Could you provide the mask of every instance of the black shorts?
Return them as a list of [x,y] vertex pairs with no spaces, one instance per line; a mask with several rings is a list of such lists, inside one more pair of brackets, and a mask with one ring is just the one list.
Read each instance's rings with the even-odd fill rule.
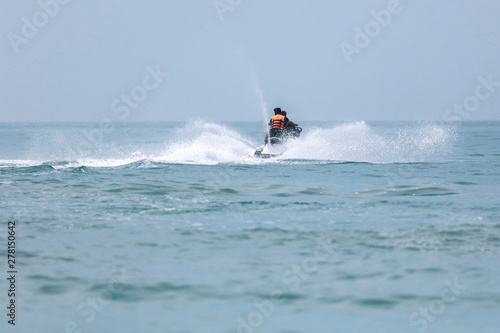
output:
[[284,131],[281,129],[270,129],[269,133],[269,137],[281,138],[283,137]]

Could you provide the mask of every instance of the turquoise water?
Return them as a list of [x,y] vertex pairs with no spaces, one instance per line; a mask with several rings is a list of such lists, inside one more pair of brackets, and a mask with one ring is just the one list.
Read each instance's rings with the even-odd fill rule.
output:
[[[366,332],[498,332],[500,325],[500,200],[500,123],[435,124],[431,123],[305,123],[302,138],[289,144],[286,154],[275,160],[256,160],[247,154],[262,143],[266,127],[259,123],[217,124],[194,120],[186,124],[114,123],[112,129],[99,129],[99,124],[0,124],[0,207],[3,229],[0,235],[1,244],[7,244],[7,220],[17,221],[18,307],[16,328],[8,324],[4,313],[1,332]],[[2,279],[0,292],[5,314],[8,300],[6,279]]]

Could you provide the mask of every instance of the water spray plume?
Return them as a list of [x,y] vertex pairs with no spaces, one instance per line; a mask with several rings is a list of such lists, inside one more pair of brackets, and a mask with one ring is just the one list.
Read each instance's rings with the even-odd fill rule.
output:
[[104,142],[84,154],[79,154],[74,150],[68,149],[68,144],[74,145],[83,139],[77,133],[65,132],[62,137],[60,131],[51,131],[39,136],[23,158],[0,160],[0,167],[49,165],[57,169],[83,166],[109,168],[138,165],[142,167],[160,163],[203,164],[233,163],[244,164],[277,163],[316,163],[325,161],[344,162],[388,163],[406,163],[442,161],[457,139],[456,129],[450,126],[433,124],[415,125],[403,127],[372,127],[364,122],[348,123],[326,128],[318,127],[307,127],[299,139],[286,143],[286,152],[277,158],[270,160],[262,160],[248,156],[260,143],[226,126],[195,119],[178,128],[171,128],[152,142],[137,142],[117,141],[120,137]]

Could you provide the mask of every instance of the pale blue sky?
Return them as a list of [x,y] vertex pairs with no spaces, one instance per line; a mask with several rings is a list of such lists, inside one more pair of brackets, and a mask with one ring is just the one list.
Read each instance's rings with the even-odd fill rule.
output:
[[[402,0],[386,26],[377,25],[371,12],[389,9],[393,1],[358,0],[219,0],[233,10],[217,14],[213,0],[152,1],[109,0],[105,1],[71,1],[56,8],[49,5],[53,17],[42,13],[39,1],[2,1],[0,5],[0,121],[98,121],[102,119],[134,121],[184,121],[195,115],[210,121],[261,121],[263,117],[259,89],[270,113],[275,105],[287,109],[293,121],[316,120],[349,121],[360,120],[441,120],[452,116],[465,120],[500,119],[500,85],[486,87],[477,77],[500,83],[500,1],[496,0]],[[349,64],[341,49],[342,42],[354,46],[355,28],[365,29],[367,23],[373,36],[369,44],[352,55]],[[24,16],[32,24],[38,19],[38,31],[27,38],[23,37]],[[146,75],[157,67],[170,75],[156,80]],[[464,104],[472,111],[452,111],[454,104]],[[136,94],[127,104],[121,95]],[[40,0],[48,4],[57,0]]]

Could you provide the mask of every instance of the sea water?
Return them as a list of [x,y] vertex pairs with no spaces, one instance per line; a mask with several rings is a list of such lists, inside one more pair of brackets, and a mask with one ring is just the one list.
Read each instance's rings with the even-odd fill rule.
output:
[[2,270],[7,274],[7,222],[16,220],[16,326],[8,325],[8,281],[2,277],[2,332],[278,332],[282,333],[317,332],[415,332],[500,332],[500,122],[432,123],[304,123],[302,137],[287,144],[288,151],[276,159],[262,160],[248,156],[254,148],[264,143],[265,127],[262,123],[212,123],[194,119],[186,123],[115,123],[105,127],[95,124],[0,124],[0,191]]

